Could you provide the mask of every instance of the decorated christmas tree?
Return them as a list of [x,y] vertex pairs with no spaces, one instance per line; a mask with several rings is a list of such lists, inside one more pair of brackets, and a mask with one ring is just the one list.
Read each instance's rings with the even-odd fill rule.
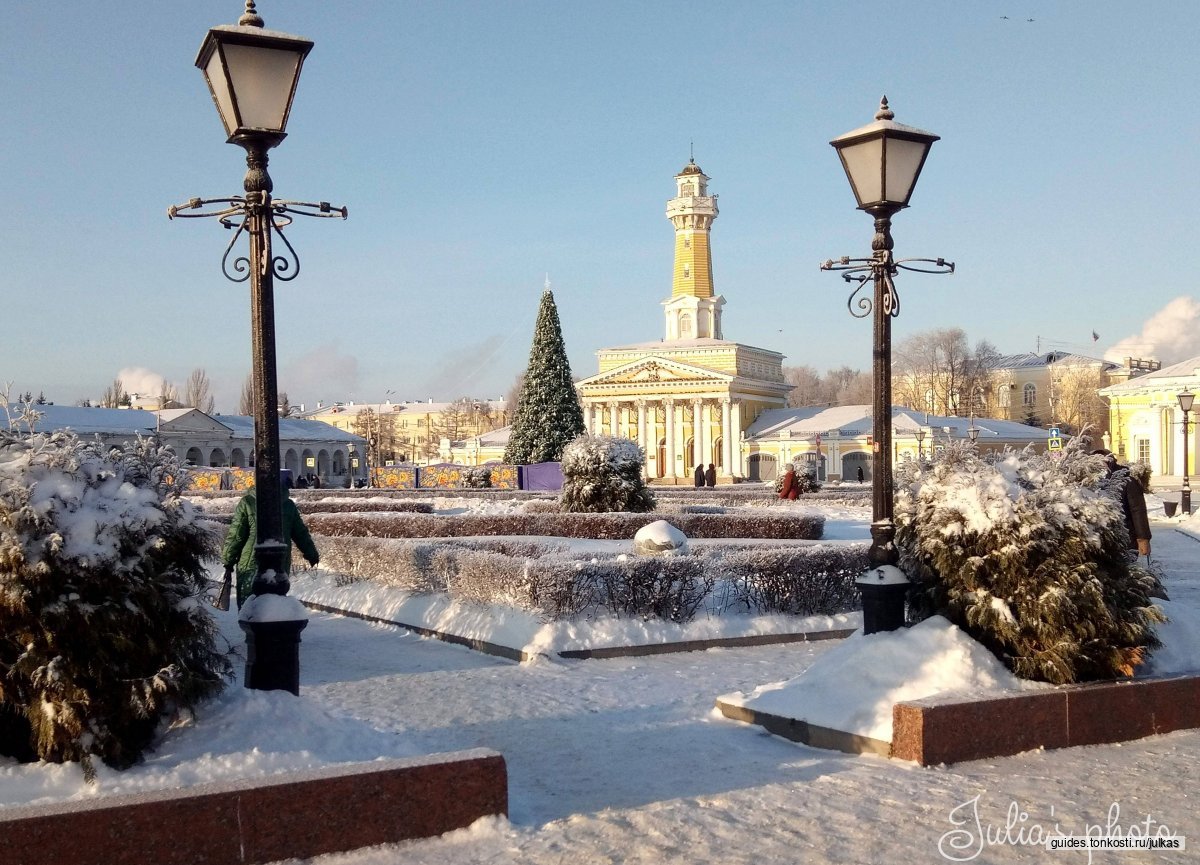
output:
[[136,763],[153,740],[161,720],[189,712],[199,701],[220,691],[232,668],[218,647],[215,625],[203,601],[207,558],[216,554],[215,536],[181,494],[182,473],[173,452],[146,439],[114,449],[64,433],[24,435],[0,429],[0,752],[17,758],[81,762],[87,777],[94,776],[93,755],[118,768]]
[[942,614],[986,646],[1018,676],[1058,684],[1130,675],[1159,643],[1153,623],[1166,620],[1150,598],[1161,589],[1155,575],[1126,555],[1129,541],[1120,504],[1103,490],[1104,459],[1088,455],[1080,440],[1073,440],[1064,451],[1040,455],[1029,450],[981,457],[970,445],[948,446],[929,462],[906,461],[897,470],[895,513],[900,566],[916,585],[911,599],[919,615]]
[[548,287],[543,293],[536,322],[530,356],[504,456],[505,463],[523,465],[560,460],[565,446],[584,432],[582,411],[572,377],[553,294]]

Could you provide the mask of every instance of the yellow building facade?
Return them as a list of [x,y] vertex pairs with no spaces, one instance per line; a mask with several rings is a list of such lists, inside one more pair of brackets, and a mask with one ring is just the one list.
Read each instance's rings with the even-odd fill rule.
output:
[[1198,437],[1196,423],[1198,403],[1189,414],[1189,427],[1187,439],[1183,436],[1183,414],[1177,397],[1182,390],[1200,394],[1200,355],[1175,364],[1157,369],[1103,389],[1099,392],[1108,400],[1110,433],[1105,440],[1106,446],[1116,454],[1122,462],[1140,461],[1150,465],[1152,475],[1181,478],[1184,473],[1184,456],[1186,448],[1188,474],[1197,475]]
[[666,213],[675,230],[671,296],[664,301],[664,337],[661,341],[605,348],[598,351],[598,373],[577,383],[587,432],[630,438],[646,452],[645,476],[663,483],[691,483],[696,465],[715,466],[719,480],[726,483],[746,477],[742,440],[746,429],[764,410],[784,407],[790,386],[784,381],[781,353],[723,339],[721,316],[725,300],[715,292],[710,239],[713,220],[719,215],[717,196],[708,194],[708,178],[692,160],[675,177],[677,195],[668,201]]

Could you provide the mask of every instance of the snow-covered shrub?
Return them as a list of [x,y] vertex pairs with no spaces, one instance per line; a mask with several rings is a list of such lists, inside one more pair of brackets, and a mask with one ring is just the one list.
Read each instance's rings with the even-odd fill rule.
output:
[[563,485],[561,499],[563,509],[568,512],[604,513],[621,511],[640,513],[654,510],[655,502],[642,477],[644,453],[635,441],[617,437],[583,435],[569,443],[563,451],[562,461]]
[[181,498],[181,470],[172,452],[146,439],[114,449],[64,433],[28,435],[0,430],[0,715],[5,716],[0,751],[54,762],[79,761],[89,779],[94,775],[93,755],[118,769],[138,762],[164,716],[187,711],[221,690],[232,665],[216,646],[216,628],[202,597],[207,584],[205,560],[217,554],[217,539],[192,505]]
[[1147,493],[1151,492],[1151,481],[1152,471],[1149,464],[1141,461],[1130,462],[1129,469],[1130,476],[1140,483],[1144,492]]
[[1059,455],[1009,451],[984,459],[969,446],[947,446],[929,463],[904,462],[898,468],[895,509],[900,566],[917,585],[913,597],[918,615],[942,614],[995,653],[1017,676],[1059,684],[1129,675],[1159,643],[1153,625],[1165,619],[1148,597],[1155,584],[1154,576],[1126,556],[1127,536],[1120,504],[1099,490],[1104,458],[1088,456],[1081,442],[1073,440]]
[[[802,495],[812,493],[822,489],[822,484],[818,481],[816,468],[807,462],[791,463],[794,470],[794,486],[798,494]],[[774,490],[777,494],[782,491],[786,469],[775,479]]]
[[466,488],[478,489],[491,488],[492,484],[492,471],[490,467],[482,466],[474,466],[466,469],[462,475],[462,486]]

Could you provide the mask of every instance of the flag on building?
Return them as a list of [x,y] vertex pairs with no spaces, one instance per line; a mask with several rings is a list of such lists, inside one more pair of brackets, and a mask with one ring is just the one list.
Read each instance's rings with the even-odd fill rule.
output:
[[1093,330],[1092,332],[1092,336],[1093,342],[1097,342],[1099,338],[1099,336],[1097,332]]

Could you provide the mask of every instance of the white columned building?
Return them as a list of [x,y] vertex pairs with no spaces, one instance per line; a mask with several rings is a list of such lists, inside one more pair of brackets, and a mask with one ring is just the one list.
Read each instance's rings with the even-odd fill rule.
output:
[[[675,229],[674,260],[670,298],[662,302],[665,320],[662,340],[600,349],[598,373],[578,383],[587,429],[636,440],[646,453],[645,473],[649,479],[663,483],[691,483],[694,466],[714,464],[721,484],[745,478],[744,431],[762,411],[784,407],[790,387],[783,378],[781,353],[724,339],[722,316],[725,299],[715,293],[710,241],[711,227],[719,212],[716,195],[708,194],[708,178],[692,160],[675,176],[676,196],[668,201],[666,214]],[[603,421],[605,408],[609,410],[607,426]]]

